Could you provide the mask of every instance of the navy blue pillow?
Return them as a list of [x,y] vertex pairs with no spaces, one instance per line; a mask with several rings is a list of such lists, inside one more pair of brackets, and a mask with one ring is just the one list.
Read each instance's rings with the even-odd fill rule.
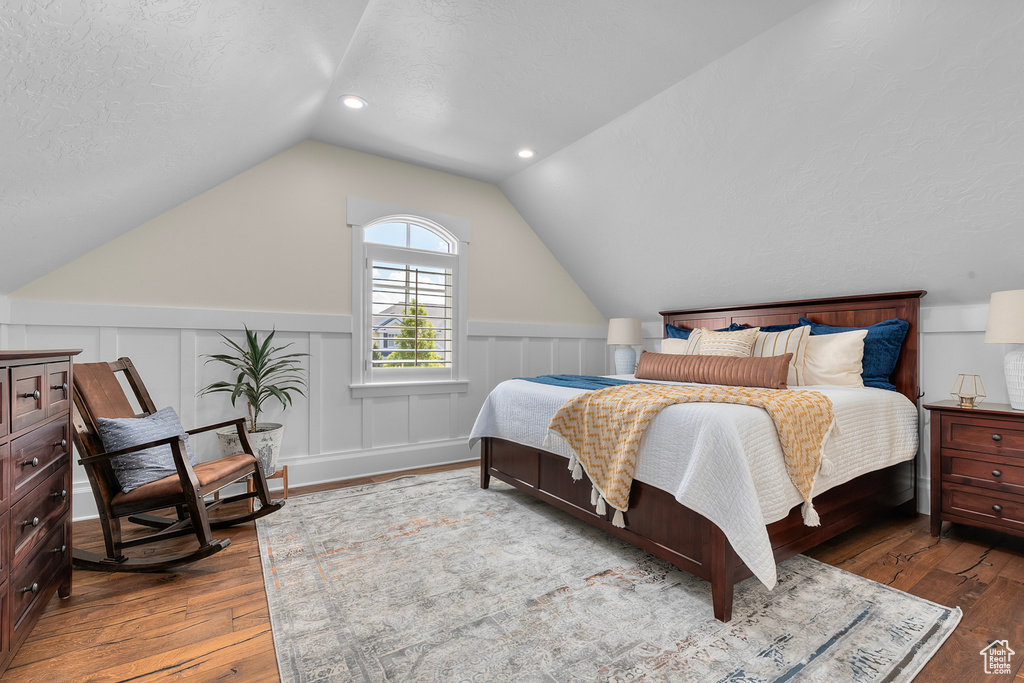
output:
[[864,327],[837,327],[815,323],[801,316],[800,323],[811,325],[811,335],[831,334],[864,329],[868,331],[864,341],[864,348],[862,376],[865,386],[880,388],[895,391],[896,387],[888,381],[895,368],[903,341],[909,328],[908,322],[895,318]]
[[670,324],[665,324],[666,337],[671,338],[688,339],[692,331],[687,329],[680,328]]
[[[801,323],[797,322],[798,323],[773,325],[766,325],[758,326],[760,331],[768,333],[784,331],[797,328],[801,326]],[[733,322],[728,329],[731,331],[735,331],[749,328],[755,326],[749,325],[741,325]]]
[[[673,338],[688,339],[693,330],[680,328],[670,324],[665,324],[666,336],[669,338]],[[742,328],[730,326],[730,327],[718,329],[714,331],[732,331]]]

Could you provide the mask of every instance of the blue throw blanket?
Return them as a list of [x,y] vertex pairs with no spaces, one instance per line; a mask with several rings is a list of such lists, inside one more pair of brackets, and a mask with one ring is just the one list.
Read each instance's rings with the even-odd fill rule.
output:
[[575,375],[544,375],[536,377],[520,377],[516,379],[551,385],[583,389],[594,390],[626,384],[643,383],[638,381],[615,379],[606,377]]

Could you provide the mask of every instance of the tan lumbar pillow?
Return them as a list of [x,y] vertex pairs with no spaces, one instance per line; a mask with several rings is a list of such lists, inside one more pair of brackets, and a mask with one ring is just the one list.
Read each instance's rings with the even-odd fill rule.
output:
[[733,331],[714,331],[701,328],[700,345],[697,352],[699,355],[710,356],[750,357],[759,329],[755,327]]
[[759,387],[774,389],[787,389],[786,381],[792,354],[760,358],[671,354],[657,354],[643,351],[634,377],[644,379],[736,386]]
[[830,385],[856,387],[863,387],[862,366],[864,340],[868,330],[856,330],[842,333],[809,336],[805,351],[803,385]]

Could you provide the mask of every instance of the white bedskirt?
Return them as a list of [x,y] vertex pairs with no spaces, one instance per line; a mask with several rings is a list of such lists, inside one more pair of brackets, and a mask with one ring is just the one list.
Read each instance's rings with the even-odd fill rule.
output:
[[[786,517],[791,509],[803,500],[788,476],[777,432],[769,415],[759,407],[725,404],[687,403],[669,406],[653,420],[643,440],[634,478],[672,494],[678,502],[702,515],[721,528],[739,557],[769,589],[776,584],[776,571],[766,525]],[[825,447],[825,464],[814,485],[815,495],[868,472],[914,458],[918,448],[918,410],[903,394],[879,389],[812,386],[795,389],[820,391],[831,399],[837,424]],[[584,390],[511,379],[498,385],[485,401],[470,435],[470,447],[483,437],[496,437],[542,450],[549,422],[560,406]],[[568,458],[570,453],[557,445],[553,451]],[[623,379],[633,379],[632,375],[618,375]]]

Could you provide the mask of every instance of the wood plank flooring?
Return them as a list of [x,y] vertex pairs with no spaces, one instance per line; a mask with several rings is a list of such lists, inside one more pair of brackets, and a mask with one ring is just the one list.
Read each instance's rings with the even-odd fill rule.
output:
[[[113,574],[75,570],[73,596],[64,602],[54,598],[6,673],[3,682],[54,681],[279,681],[254,525],[214,533],[231,539],[231,545],[216,555],[177,572],[158,574]],[[946,525],[941,539],[929,536],[927,516],[912,518],[894,516],[849,532],[807,552],[809,556],[851,572],[942,604],[961,606],[965,615],[960,625],[918,677],[917,682],[1024,681],[1024,539],[967,527]],[[1008,639],[1016,654],[1012,659],[1015,676],[985,676],[979,651],[994,639]],[[98,523],[87,521],[74,523],[75,544],[86,549],[103,548]],[[397,475],[386,475],[293,490],[292,495],[390,479]],[[473,462],[415,471],[442,471],[477,465]]]

